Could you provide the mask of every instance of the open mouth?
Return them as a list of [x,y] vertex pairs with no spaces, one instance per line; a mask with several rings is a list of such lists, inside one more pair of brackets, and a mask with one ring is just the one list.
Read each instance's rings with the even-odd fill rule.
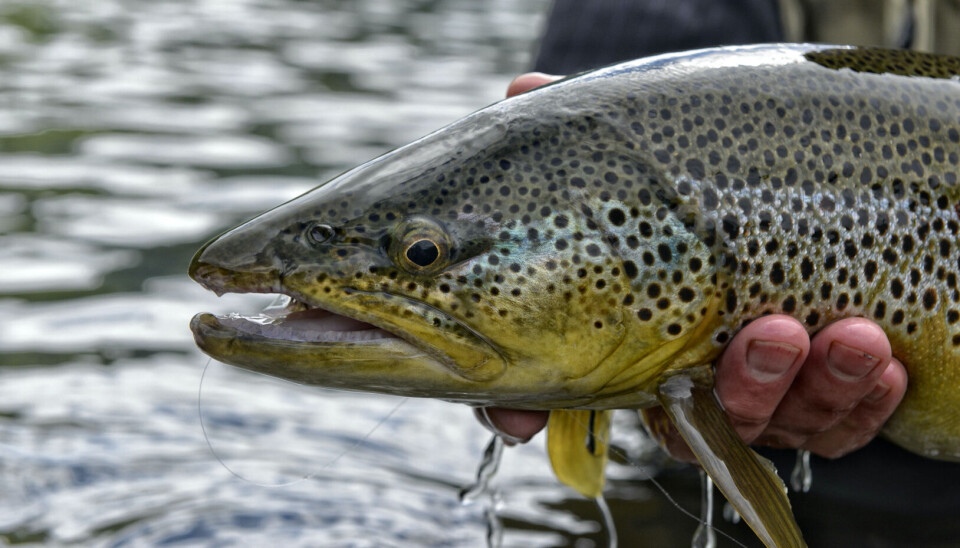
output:
[[[403,295],[345,287],[334,297],[316,301],[283,284],[275,266],[248,265],[253,259],[245,261],[241,270],[230,263],[230,269],[204,260],[203,255],[234,253],[236,244],[215,239],[194,258],[189,273],[194,280],[216,293],[281,293],[281,299],[254,316],[198,314],[189,323],[196,343],[205,353],[223,362],[299,382],[330,386],[366,387],[377,392],[390,389],[388,372],[399,366],[425,368],[422,373],[450,375],[473,381],[488,381],[503,374],[507,362],[486,339],[439,308]],[[358,367],[362,362],[364,371],[380,371],[386,376],[359,380],[360,369],[344,372],[343,367]]]
[[310,306],[289,296],[282,295],[257,316],[243,316],[236,313],[217,317],[223,327],[253,336],[288,341],[327,343],[372,341],[386,339],[397,339],[396,335],[368,323],[334,313],[324,309]]

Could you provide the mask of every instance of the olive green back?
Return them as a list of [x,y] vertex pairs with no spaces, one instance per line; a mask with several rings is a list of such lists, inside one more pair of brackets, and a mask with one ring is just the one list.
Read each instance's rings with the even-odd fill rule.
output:
[[896,50],[877,48],[864,48],[848,49],[836,48],[805,53],[805,58],[830,69],[848,69],[858,72],[865,72],[879,74],[892,74],[911,77],[918,76],[936,78],[951,78],[960,74],[960,58],[949,56],[905,50]]

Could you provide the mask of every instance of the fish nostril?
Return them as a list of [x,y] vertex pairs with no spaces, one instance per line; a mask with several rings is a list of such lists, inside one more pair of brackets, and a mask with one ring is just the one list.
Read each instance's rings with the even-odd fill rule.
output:
[[206,287],[206,283],[218,269],[217,267],[195,260],[194,259],[189,268],[188,275],[195,281]]
[[327,242],[336,235],[336,230],[329,225],[320,223],[311,223],[305,231],[306,240],[312,245],[319,245]]
[[190,266],[188,274],[195,281],[205,288],[212,291],[219,296],[231,291],[225,287],[229,274],[222,268],[195,260]]

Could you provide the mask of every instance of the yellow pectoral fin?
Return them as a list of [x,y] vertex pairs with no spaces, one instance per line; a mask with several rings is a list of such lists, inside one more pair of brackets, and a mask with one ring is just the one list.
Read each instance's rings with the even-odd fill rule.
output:
[[553,469],[558,479],[586,497],[598,498],[602,493],[605,482],[605,468],[608,458],[608,441],[611,423],[612,410],[555,410],[550,413],[547,429],[547,447]]

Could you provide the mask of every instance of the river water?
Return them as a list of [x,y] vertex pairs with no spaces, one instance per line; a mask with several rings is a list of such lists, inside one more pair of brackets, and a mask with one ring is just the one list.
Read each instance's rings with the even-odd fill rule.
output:
[[[202,242],[239,221],[298,194],[344,170],[501,98],[511,77],[527,69],[548,6],[546,0],[5,0],[0,3],[0,544],[67,546],[483,546],[487,524],[484,505],[460,506],[456,492],[471,481],[488,438],[466,407],[441,402],[305,389],[211,363],[195,348],[186,324],[197,311],[254,313],[269,303],[264,296],[230,295],[218,299],[185,277],[187,262]],[[539,440],[508,451],[495,481],[505,546],[597,546],[605,542],[596,507],[556,483]],[[647,469],[612,464],[610,498],[623,545],[674,546],[687,544],[696,526],[643,479]],[[634,418],[625,415],[616,441],[624,451],[641,451]],[[674,481],[673,496],[696,513],[696,477]]]

